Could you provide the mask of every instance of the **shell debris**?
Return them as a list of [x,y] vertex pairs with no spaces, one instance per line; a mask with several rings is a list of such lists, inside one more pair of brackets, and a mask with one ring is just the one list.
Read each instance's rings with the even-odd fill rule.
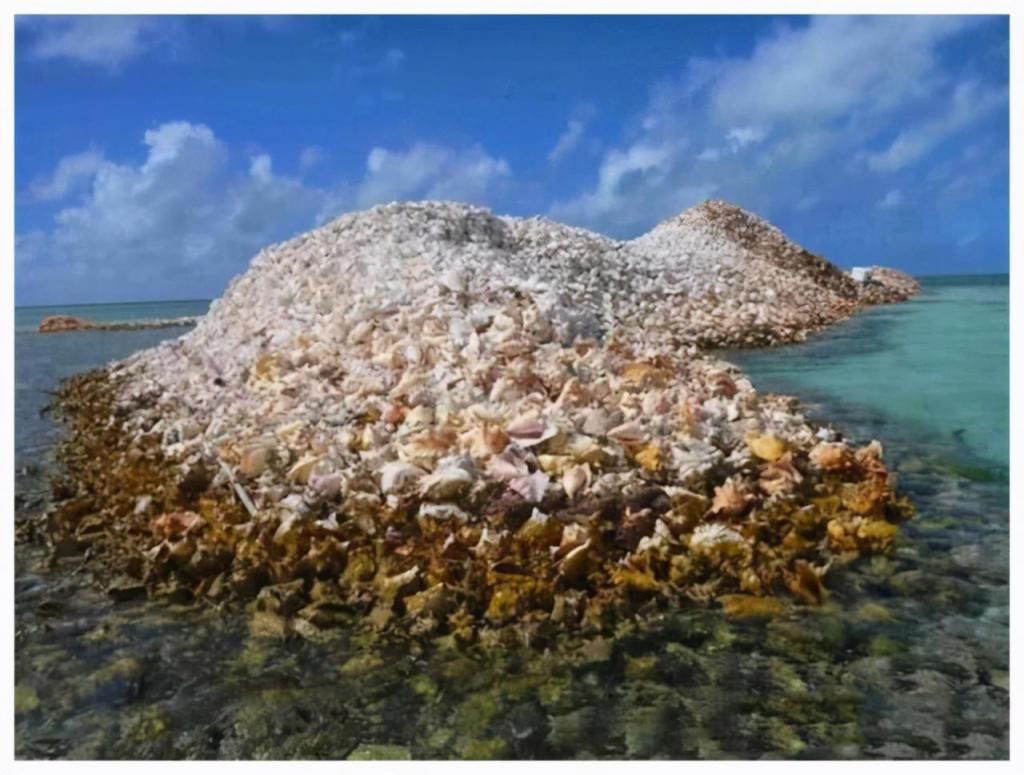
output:
[[896,493],[878,444],[859,449],[806,421],[793,399],[759,394],[742,372],[706,352],[710,347],[767,345],[795,341],[870,304],[903,300],[918,290],[911,277],[881,269],[863,283],[792,242],[767,222],[726,202],[711,201],[692,208],[628,243],[538,218],[499,217],[475,206],[433,202],[390,204],[345,215],[292,240],[264,249],[188,334],[62,384],[58,408],[71,430],[59,453],[67,473],[50,523],[55,545],[98,545],[94,554],[112,575],[135,574],[150,592],[218,601],[286,598],[319,627],[330,610],[359,610],[378,628],[472,637],[486,629],[550,619],[561,629],[599,629],[632,612],[722,597],[728,610],[775,611],[778,605],[748,600],[753,595],[808,606],[823,600],[832,555],[887,550],[913,508]]

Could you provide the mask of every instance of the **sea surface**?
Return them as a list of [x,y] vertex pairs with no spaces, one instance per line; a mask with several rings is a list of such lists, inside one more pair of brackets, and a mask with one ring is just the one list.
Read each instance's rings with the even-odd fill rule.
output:
[[[642,624],[626,624],[610,641],[458,649],[442,642],[416,648],[353,632],[331,632],[321,641],[267,638],[238,613],[152,601],[112,603],[91,582],[88,562],[74,556],[53,562],[29,542],[19,543],[16,554],[16,755],[22,758],[826,758],[1006,758],[1008,754],[1009,543],[1008,538],[1008,281],[1005,277],[925,278],[923,294],[908,303],[871,309],[797,346],[721,354],[747,371],[758,390],[798,395],[808,416],[860,441],[877,438],[919,512],[889,556],[864,559],[825,578],[832,597],[826,605],[765,622],[727,620],[715,609],[682,610]],[[59,312],[106,320],[175,317],[203,310],[162,305],[111,305],[101,309],[18,310],[16,344],[16,513],[20,535],[29,535],[44,509],[53,442],[59,433],[42,411],[58,379],[181,334],[181,329],[34,334],[39,316]]]

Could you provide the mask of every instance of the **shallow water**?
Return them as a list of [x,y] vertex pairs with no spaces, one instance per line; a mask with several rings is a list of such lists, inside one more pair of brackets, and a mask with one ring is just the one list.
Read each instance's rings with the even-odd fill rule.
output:
[[[16,754],[25,758],[362,758],[410,756],[424,758],[1005,758],[1008,754],[1008,499],[1005,450],[1008,379],[977,385],[970,372],[988,352],[990,374],[1006,368],[1008,354],[993,332],[1006,333],[1005,287],[1001,315],[979,300],[991,291],[972,286],[928,291],[919,301],[870,311],[802,346],[727,356],[748,370],[759,388],[804,396],[808,413],[858,439],[879,438],[920,512],[889,557],[868,559],[829,575],[830,603],[767,622],[735,622],[705,608],[675,612],[641,624],[624,624],[613,640],[455,649],[444,642],[414,647],[340,630],[323,642],[275,638],[235,613],[150,602],[112,604],[90,584],[88,563],[67,557],[49,569],[38,549],[21,543],[16,556]],[[44,505],[38,492],[54,430],[37,413],[56,378],[177,334],[153,331],[16,336],[18,465],[33,464],[17,478],[19,524],[28,525]],[[953,320],[963,304],[983,307],[991,319],[973,327]],[[992,416],[970,405],[978,389],[991,390]],[[921,343],[927,330],[947,349],[928,356]],[[930,390],[931,412],[917,412],[912,395]],[[920,373],[929,369],[948,380],[940,391]]]
[[797,346],[722,355],[750,373],[759,389],[854,405],[877,419],[899,424],[902,438],[908,434],[938,443],[951,442],[961,455],[977,458],[1006,477],[1009,463],[1009,288],[1007,275],[973,276],[956,285],[954,278],[924,278],[922,294],[906,303],[876,307]]

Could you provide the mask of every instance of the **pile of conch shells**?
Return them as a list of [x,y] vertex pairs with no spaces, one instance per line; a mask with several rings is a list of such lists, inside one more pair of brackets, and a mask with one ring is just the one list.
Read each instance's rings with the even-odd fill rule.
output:
[[72,431],[61,453],[67,470],[51,520],[54,545],[90,545],[112,573],[111,594],[164,593],[187,599],[255,599],[256,608],[306,631],[358,617],[379,629],[467,637],[512,623],[520,628],[599,629],[660,606],[718,600],[729,612],[762,614],[823,600],[828,569],[863,552],[886,550],[911,507],[895,494],[877,442],[858,449],[802,418],[793,399],[760,395],[737,369],[702,352],[701,346],[792,341],[867,304],[844,272],[795,246],[770,225],[730,205],[714,202],[695,207],[633,242],[619,242],[541,219],[500,218],[474,207],[443,203],[389,205],[350,215],[259,254],[193,332],[63,385],[61,407]]

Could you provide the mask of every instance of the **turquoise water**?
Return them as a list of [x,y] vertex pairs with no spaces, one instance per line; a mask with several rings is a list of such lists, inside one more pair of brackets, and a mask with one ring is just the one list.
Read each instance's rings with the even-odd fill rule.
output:
[[942,448],[964,465],[976,464],[990,469],[991,475],[1006,478],[1009,464],[1009,288],[1007,275],[923,278],[923,293],[909,302],[872,308],[804,343],[778,349],[727,353],[723,355],[746,371],[759,389],[795,395],[805,400],[854,405],[899,428],[900,436]]
[[210,300],[182,300],[174,301],[76,305],[20,306],[15,309],[15,327],[17,332],[35,331],[44,318],[51,315],[68,315],[98,322],[118,322],[140,320],[165,319],[206,314],[210,304]]

